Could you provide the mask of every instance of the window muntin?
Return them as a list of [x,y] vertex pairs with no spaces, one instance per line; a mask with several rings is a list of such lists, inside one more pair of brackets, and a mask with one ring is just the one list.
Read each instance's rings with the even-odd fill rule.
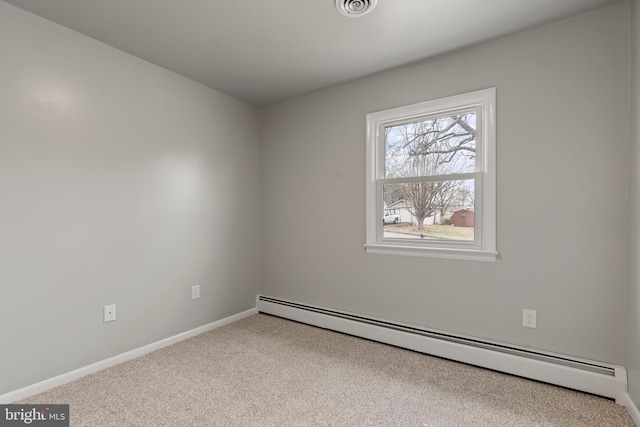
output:
[[[495,88],[483,90],[399,108],[367,114],[367,242],[364,247],[370,252],[388,253],[470,259],[495,260],[495,124]],[[399,224],[390,224],[382,220],[382,214],[392,209],[398,213]]]

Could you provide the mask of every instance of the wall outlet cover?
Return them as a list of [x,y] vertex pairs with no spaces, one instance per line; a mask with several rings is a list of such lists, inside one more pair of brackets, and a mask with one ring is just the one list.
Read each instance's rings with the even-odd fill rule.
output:
[[104,322],[108,322],[115,321],[116,319],[116,305],[114,304],[112,305],[105,305],[104,307],[103,316],[103,320]]
[[535,310],[525,309],[523,309],[523,325],[524,327],[533,328],[537,328],[537,314]]

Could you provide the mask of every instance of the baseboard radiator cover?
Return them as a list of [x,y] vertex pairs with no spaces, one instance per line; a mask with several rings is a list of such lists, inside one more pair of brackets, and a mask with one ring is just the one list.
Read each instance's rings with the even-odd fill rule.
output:
[[528,349],[456,335],[358,314],[281,299],[258,294],[256,304],[259,312],[371,340],[380,342],[415,351],[565,387],[610,398],[622,405],[627,401],[627,375],[624,367]]

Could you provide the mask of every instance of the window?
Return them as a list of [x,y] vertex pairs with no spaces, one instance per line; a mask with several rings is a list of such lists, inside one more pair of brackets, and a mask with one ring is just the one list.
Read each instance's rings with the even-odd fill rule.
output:
[[[495,87],[468,93],[373,113],[367,115],[367,153],[366,216],[367,240],[365,246],[366,252],[445,258],[496,261],[496,140]],[[388,220],[391,212],[394,216],[393,221]]]

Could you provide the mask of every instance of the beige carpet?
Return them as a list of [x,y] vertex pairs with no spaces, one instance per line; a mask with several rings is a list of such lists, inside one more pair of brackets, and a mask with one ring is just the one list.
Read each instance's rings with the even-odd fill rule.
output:
[[634,425],[624,408],[607,399],[445,360],[265,315],[256,315],[80,379],[25,400],[20,403],[70,403],[71,426],[173,426],[418,426],[574,426],[621,427]]

